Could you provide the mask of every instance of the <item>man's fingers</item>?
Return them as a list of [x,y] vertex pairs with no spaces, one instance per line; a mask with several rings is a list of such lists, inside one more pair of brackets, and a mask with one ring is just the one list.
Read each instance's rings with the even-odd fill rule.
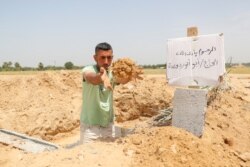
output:
[[110,83],[110,82],[106,83],[104,85],[105,88],[111,90],[112,92],[113,88]]
[[106,89],[113,90],[112,86],[108,77],[106,76],[105,75],[103,82],[103,84]]
[[110,90],[113,91],[113,87],[111,85],[106,88]]

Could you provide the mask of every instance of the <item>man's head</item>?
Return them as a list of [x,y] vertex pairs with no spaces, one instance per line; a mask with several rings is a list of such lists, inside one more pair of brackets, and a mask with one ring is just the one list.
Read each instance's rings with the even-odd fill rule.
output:
[[110,65],[111,65],[113,58],[113,51],[111,45],[105,42],[101,43],[99,43],[95,48],[95,53],[94,58],[96,62],[99,67],[103,67],[107,70]]

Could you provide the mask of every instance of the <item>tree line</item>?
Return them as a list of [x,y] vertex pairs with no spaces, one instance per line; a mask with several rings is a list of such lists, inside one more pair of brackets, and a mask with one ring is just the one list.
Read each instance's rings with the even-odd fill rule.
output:
[[[41,62],[38,63],[37,67],[23,67],[17,62],[13,63],[10,61],[8,62],[3,62],[2,66],[0,66],[0,71],[37,71],[54,70],[60,70],[64,69],[65,70],[82,69],[84,67],[82,66],[78,66],[74,65],[71,61],[66,62],[64,65],[65,66],[51,66],[53,65],[43,66],[45,65]],[[158,68],[164,69],[166,68],[166,64],[157,64],[155,65],[139,65],[143,68],[148,69],[160,69]],[[232,67],[233,66],[237,66],[242,65],[248,67],[250,67],[250,63],[227,63],[224,65],[228,68]]]
[[43,66],[45,65],[41,62],[38,63],[37,67],[23,67],[17,62],[13,63],[10,61],[8,62],[3,62],[2,66],[0,66],[0,71],[37,71],[54,70],[60,70],[64,69],[68,70],[77,69],[81,69],[84,67],[82,66],[77,66],[75,65],[71,62],[70,61],[65,63],[64,66],[51,66],[53,65]]
[[[41,62],[38,63],[37,67],[23,67],[17,62],[13,63],[10,61],[8,62],[3,62],[2,66],[0,66],[0,71],[38,71],[55,70],[63,70],[61,69],[68,70],[81,69],[84,67],[82,66],[78,66],[74,65],[71,61],[65,63],[64,66],[51,66],[53,65],[43,66],[45,65]],[[150,69],[165,68],[166,68],[166,64],[157,64],[155,65],[140,65],[141,67]]]

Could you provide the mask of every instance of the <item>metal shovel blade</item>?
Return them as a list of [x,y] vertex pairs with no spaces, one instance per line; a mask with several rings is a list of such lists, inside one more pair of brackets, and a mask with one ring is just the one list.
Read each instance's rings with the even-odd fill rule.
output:
[[58,149],[59,147],[52,143],[50,143],[46,141],[28,136],[24,134],[19,133],[4,129],[0,129],[0,143],[2,143],[13,146],[22,150],[27,151],[25,152],[37,153],[45,151],[50,151]]

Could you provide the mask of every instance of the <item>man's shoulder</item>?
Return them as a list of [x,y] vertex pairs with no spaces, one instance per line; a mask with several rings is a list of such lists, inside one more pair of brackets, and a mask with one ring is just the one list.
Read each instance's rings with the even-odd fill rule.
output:
[[85,66],[82,70],[82,72],[90,71],[95,72],[96,70],[96,65],[89,65]]

